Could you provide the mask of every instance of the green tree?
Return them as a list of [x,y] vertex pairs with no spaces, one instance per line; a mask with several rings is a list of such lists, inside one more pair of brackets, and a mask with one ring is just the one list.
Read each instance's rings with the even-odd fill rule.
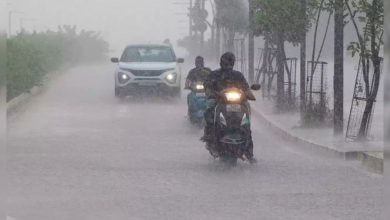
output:
[[[351,42],[348,48],[352,53],[352,55],[359,54],[365,89],[366,103],[359,132],[360,138],[366,138],[371,115],[378,93],[380,81],[382,58],[379,56],[383,49],[382,47],[384,43],[383,39],[384,33],[384,0],[345,0],[345,4],[347,8],[350,19],[355,29],[358,40],[357,42]],[[373,72],[372,79],[370,76],[371,67],[373,67]]]
[[[302,12],[302,4],[300,1],[292,0],[256,0],[255,5],[258,10],[256,10],[255,21],[255,34],[263,36],[268,39],[270,44],[276,45],[277,51],[278,74],[277,81],[277,106],[280,108],[284,108],[286,103],[284,91],[284,70],[287,69],[285,46],[286,41],[296,46],[302,41],[302,35],[307,32],[311,25],[310,21],[313,16],[313,9],[317,2],[316,0],[308,0],[306,3],[307,7],[306,14]],[[287,74],[287,75],[291,82],[291,74]]]
[[249,23],[248,10],[246,0],[214,0],[216,9],[216,20],[217,26],[222,27],[225,31],[225,46],[226,46],[225,50],[230,51],[234,51],[234,40],[236,33],[246,33]]

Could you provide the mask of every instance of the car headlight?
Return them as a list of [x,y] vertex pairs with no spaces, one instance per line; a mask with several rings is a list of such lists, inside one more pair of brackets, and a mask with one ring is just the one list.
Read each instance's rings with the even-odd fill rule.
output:
[[222,112],[221,112],[219,116],[220,123],[226,126],[227,126],[227,122]]
[[118,76],[120,83],[124,83],[130,80],[130,77],[125,73],[119,73]]
[[129,78],[126,74],[122,74],[121,77],[123,80],[127,80]]
[[227,101],[230,102],[237,102],[241,100],[242,94],[238,92],[234,91],[228,91],[230,92],[226,92],[225,95]]
[[170,73],[166,76],[166,80],[171,83],[175,83],[177,78],[177,74],[175,73]]

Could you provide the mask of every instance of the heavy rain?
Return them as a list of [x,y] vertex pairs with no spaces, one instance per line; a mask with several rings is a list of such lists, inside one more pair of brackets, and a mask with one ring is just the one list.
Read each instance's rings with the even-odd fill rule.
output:
[[87,0],[0,0],[0,138],[2,205],[1,212],[7,220],[132,219],[202,220],[231,219],[309,220],[384,219],[385,205],[384,157],[385,125],[385,73],[387,67],[384,62],[386,30],[383,0]]

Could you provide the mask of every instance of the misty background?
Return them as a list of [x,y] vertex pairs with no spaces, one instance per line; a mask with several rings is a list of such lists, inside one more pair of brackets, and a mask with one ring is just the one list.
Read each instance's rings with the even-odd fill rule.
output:
[[[8,7],[12,10],[19,13],[15,13],[12,17],[13,35],[21,29],[21,25],[28,31],[36,30],[42,31],[49,29],[56,30],[58,25],[76,25],[79,29],[85,29],[98,31],[102,33],[102,37],[110,43],[111,51],[112,55],[119,55],[124,46],[131,43],[162,43],[164,39],[169,38],[172,44],[175,44],[177,40],[188,32],[188,24],[184,21],[188,21],[186,1],[174,0],[145,0],[139,1],[117,0],[85,0],[81,1],[77,0],[14,0],[9,2]],[[186,51],[178,49],[177,53],[180,55]],[[182,2],[185,4],[174,4]]]

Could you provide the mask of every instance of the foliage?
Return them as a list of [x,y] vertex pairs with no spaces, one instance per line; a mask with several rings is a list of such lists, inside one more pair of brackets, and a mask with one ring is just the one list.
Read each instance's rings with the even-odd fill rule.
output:
[[224,43],[226,51],[234,51],[234,40],[236,33],[244,33],[248,30],[249,24],[249,16],[247,4],[247,0],[215,0],[216,12],[216,19],[215,19],[217,26],[224,30],[224,38],[225,42]]
[[[345,0],[346,5],[352,22],[354,24],[356,33],[358,38],[358,42],[351,42],[349,46],[348,45],[348,50],[351,51],[353,56],[357,54],[363,55],[367,57],[372,57],[373,52],[380,51],[381,47],[384,43],[383,37],[384,33],[384,4],[383,0],[374,0],[370,1],[366,0]],[[358,27],[364,27],[361,29]]]
[[7,66],[8,70],[7,75],[7,99],[8,101],[17,96],[28,91],[33,87],[40,84],[44,76],[49,72],[57,69],[61,66],[67,64],[75,64],[87,62],[94,62],[106,58],[108,50],[108,44],[100,38],[98,33],[83,30],[79,33],[76,32],[76,27],[67,26],[59,27],[58,32],[50,31],[38,33],[31,33],[21,32],[18,35],[7,40]]
[[244,0],[215,0],[216,12],[216,20],[218,24],[227,29],[231,29],[235,31],[236,32],[242,32],[246,31],[249,24],[248,11]]
[[302,9],[302,5],[301,1],[293,0],[256,0],[255,4],[258,9],[256,13],[255,24],[255,35],[269,36],[272,39],[282,38],[283,40],[291,43],[297,45],[300,41],[302,34],[303,33],[307,32],[311,24],[310,22],[314,14],[314,7],[318,4],[317,0],[307,0],[307,7],[306,14]]
[[[379,56],[382,51],[384,31],[384,4],[383,0],[345,0],[345,4],[348,10],[349,16],[354,26],[358,38],[358,42],[352,42],[347,49],[351,51],[353,56],[358,53],[360,57],[360,62],[365,89],[365,99],[366,103],[361,122],[361,126],[359,132],[359,138],[366,139],[375,101],[378,93],[380,83],[382,58]],[[369,76],[372,72],[372,77]],[[358,27],[364,27],[361,29]],[[372,63],[372,69],[370,63]]]

